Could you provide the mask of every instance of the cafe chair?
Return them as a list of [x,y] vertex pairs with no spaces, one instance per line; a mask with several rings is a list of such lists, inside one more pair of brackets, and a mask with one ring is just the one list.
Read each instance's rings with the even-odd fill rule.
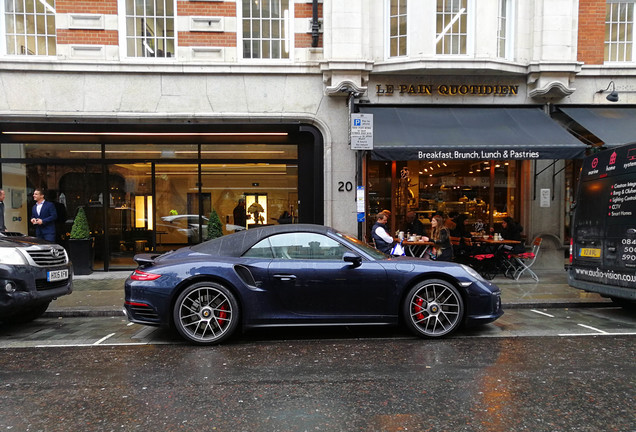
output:
[[532,250],[528,252],[517,254],[512,255],[512,259],[514,260],[516,269],[513,274],[513,279],[518,280],[523,273],[528,272],[533,279],[538,282],[539,280],[538,276],[531,269],[537,258],[540,248],[542,241],[542,237],[537,237],[533,243]]
[[464,239],[464,245],[466,249],[466,258],[463,263],[467,264],[478,272],[484,279],[491,280],[497,275],[498,271],[495,255],[491,253],[484,253],[482,249],[477,245],[473,243],[470,239]]

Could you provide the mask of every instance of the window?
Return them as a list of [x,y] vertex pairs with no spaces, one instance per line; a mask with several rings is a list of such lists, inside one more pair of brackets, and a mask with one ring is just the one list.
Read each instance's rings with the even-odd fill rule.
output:
[[254,59],[285,59],[289,58],[291,32],[289,28],[290,16],[290,9],[289,0],[243,0],[242,9],[243,53],[243,58]]
[[437,0],[436,39],[436,53],[442,55],[452,55],[467,54],[468,25],[467,12],[467,0]]
[[6,46],[6,52],[10,55],[32,55],[51,56],[56,55],[55,8],[55,0],[5,0]]
[[348,249],[338,242],[321,234],[299,232],[275,235],[260,241],[244,254],[245,257],[273,258],[278,259],[297,259],[320,260],[341,260],[343,255]]
[[390,0],[390,12],[389,16],[390,26],[390,50],[389,57],[405,56],[407,53],[407,0]]
[[634,15],[634,0],[626,1],[607,0],[606,9],[605,42],[604,56],[604,60],[608,62],[631,62],[633,58]]
[[175,52],[174,11],[174,0],[126,0],[126,9],[125,13],[126,25],[126,44],[128,57],[173,57]]
[[497,57],[502,58],[510,58],[510,50],[512,34],[511,27],[512,19],[511,21],[512,11],[512,0],[499,0],[498,26],[497,31]]

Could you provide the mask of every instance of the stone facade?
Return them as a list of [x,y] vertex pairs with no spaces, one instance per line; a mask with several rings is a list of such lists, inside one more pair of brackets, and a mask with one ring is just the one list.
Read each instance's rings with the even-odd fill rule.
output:
[[[355,191],[338,191],[339,182],[356,182],[356,155],[349,147],[349,114],[353,103],[429,104],[532,105],[564,104],[599,105],[612,104],[597,92],[613,80],[621,93],[621,104],[634,103],[636,63],[605,65],[603,59],[605,0],[544,0],[510,1],[509,56],[497,55],[498,0],[468,0],[468,47],[465,55],[443,56],[436,54],[436,1],[408,1],[408,56],[390,58],[387,53],[389,0],[323,0],[318,2],[319,33],[317,46],[312,46],[312,0],[291,0],[293,37],[289,60],[249,60],[241,57],[241,0],[175,1],[176,52],[172,58],[131,58],[126,55],[125,1],[57,0],[56,7],[57,54],[51,57],[4,55],[0,63],[0,119],[27,117],[43,119],[92,118],[116,122],[120,119],[194,119],[198,121],[271,122],[290,120],[315,125],[324,137],[324,223],[354,234],[357,230]],[[468,96],[452,99],[439,96],[424,99],[378,96],[375,86],[390,83],[417,81],[421,77],[437,83],[448,77],[465,77],[467,82],[502,80],[515,83],[520,88],[518,96],[506,98]],[[524,198],[528,211],[522,216],[529,236],[548,233],[563,241],[563,204],[550,209],[538,208],[533,190],[556,185],[554,201],[564,203],[563,178],[533,175],[549,162],[526,167]]]

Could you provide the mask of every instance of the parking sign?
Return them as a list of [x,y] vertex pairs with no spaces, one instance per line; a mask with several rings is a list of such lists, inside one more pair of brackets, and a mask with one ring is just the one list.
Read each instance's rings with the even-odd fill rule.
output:
[[358,114],[351,114],[351,132],[350,141],[352,150],[373,150],[373,114]]

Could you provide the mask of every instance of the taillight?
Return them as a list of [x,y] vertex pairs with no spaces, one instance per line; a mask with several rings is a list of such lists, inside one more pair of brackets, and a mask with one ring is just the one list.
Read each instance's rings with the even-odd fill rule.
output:
[[142,271],[137,269],[133,273],[130,277],[132,280],[143,281],[150,281],[158,279],[158,278],[162,276],[159,274],[155,274]]
[[569,263],[572,264],[573,262],[573,238],[570,239],[569,257]]
[[151,307],[147,304],[138,302],[125,301],[125,304],[130,306],[139,307]]

